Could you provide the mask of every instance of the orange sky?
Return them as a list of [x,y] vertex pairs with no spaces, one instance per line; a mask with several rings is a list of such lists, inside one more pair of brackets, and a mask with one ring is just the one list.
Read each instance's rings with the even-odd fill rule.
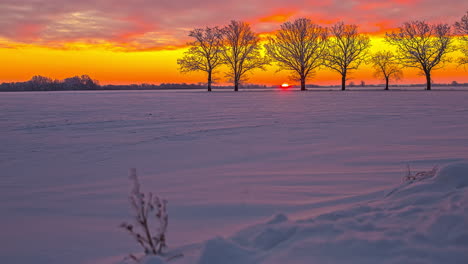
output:
[[[67,49],[58,49],[28,45],[17,48],[0,48],[0,58],[2,58],[2,65],[0,71],[0,81],[5,82],[29,80],[33,75],[41,75],[61,79],[76,75],[87,74],[98,80],[103,84],[157,83],[180,82],[190,83],[205,82],[205,75],[201,73],[180,74],[176,62],[185,49],[146,51],[116,51],[100,46],[93,46],[71,47]],[[287,71],[276,72],[276,66],[270,66],[266,71],[256,70],[250,76],[249,83],[275,85],[289,80]],[[458,66],[454,63],[450,63],[443,69],[435,71],[433,75],[434,81],[438,83],[447,83],[455,80],[460,83],[468,82],[468,75],[464,68]],[[317,84],[330,85],[338,84],[340,80],[339,74],[326,69],[322,69],[308,82]],[[373,78],[372,71],[369,65],[362,65],[360,69],[354,72],[350,77],[350,81],[359,82],[363,80],[369,84],[382,82]],[[397,83],[423,83],[425,78],[412,69],[405,69],[404,78]],[[383,42],[381,37],[373,37],[371,51],[388,48]],[[216,75],[220,83],[226,83],[223,72]],[[457,57],[458,53],[453,53],[453,57]]]
[[[362,32],[372,35],[372,52],[390,48],[383,41],[382,33],[392,29],[407,20],[422,19],[432,22],[452,23],[462,17],[464,8],[468,9],[466,1],[456,0],[450,5],[440,5],[440,0],[394,0],[386,1],[364,0],[334,0],[308,1],[290,0],[286,7],[283,1],[250,0],[228,1],[222,4],[215,0],[151,2],[142,0],[128,1],[120,0],[84,1],[60,0],[3,0],[0,4],[0,82],[26,81],[36,74],[61,79],[76,75],[87,74],[104,84],[155,83],[181,82],[194,83],[206,81],[203,73],[180,74],[176,62],[183,53],[188,31],[196,27],[222,25],[229,22],[225,14],[230,14],[232,18],[249,22],[255,31],[261,33],[273,32],[285,21],[301,17],[309,17],[315,22],[325,26],[341,21],[358,24]],[[452,63],[432,74],[436,83],[468,82],[468,72]],[[270,66],[267,71],[254,71],[250,77],[249,83],[275,85],[288,81],[289,72],[276,72],[276,66]],[[318,84],[339,84],[340,76],[323,68],[308,82]],[[367,83],[381,83],[372,77],[372,71],[368,65],[364,65],[350,76],[350,80],[359,83],[362,79]],[[425,79],[412,69],[405,69],[403,79],[398,83],[423,83]],[[224,73],[217,74],[220,83],[225,83]],[[454,52],[452,58],[460,56],[459,52]]]

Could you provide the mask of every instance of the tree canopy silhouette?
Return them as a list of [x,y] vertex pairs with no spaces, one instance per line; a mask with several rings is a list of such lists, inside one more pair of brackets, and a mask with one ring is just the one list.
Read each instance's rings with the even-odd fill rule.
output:
[[268,55],[278,64],[281,69],[292,71],[294,79],[301,81],[301,90],[306,90],[306,81],[309,76],[313,74],[314,70],[323,64],[323,56],[326,49],[327,38],[327,30],[315,24],[308,18],[299,18],[292,22],[287,22],[281,25],[280,30],[272,37],[268,37],[268,44],[265,45]]
[[390,44],[396,46],[397,50],[397,57],[400,63],[406,67],[411,67],[419,69],[426,77],[426,90],[431,90],[431,72],[443,66],[445,62],[451,61],[446,55],[452,51],[451,46],[452,41],[451,34],[451,27],[446,24],[429,24],[423,21],[412,21],[405,23],[396,30],[390,33],[386,33],[386,41]]
[[222,29],[223,41],[223,45],[221,51],[223,58],[223,62],[227,65],[228,69],[227,76],[234,82],[234,91],[238,91],[241,81],[246,81],[246,73],[255,69],[265,69],[264,67],[269,64],[269,60],[265,57],[261,56],[260,51],[261,47],[259,43],[259,38],[251,29],[250,25],[241,21],[233,21]]
[[97,80],[93,80],[90,76],[86,75],[82,75],[80,76],[76,76],[64,79],[63,81],[63,85],[66,90],[95,90],[99,87],[99,83]]
[[400,79],[402,76],[402,72],[401,67],[398,62],[393,52],[387,51],[379,51],[370,57],[369,61],[374,69],[375,70],[374,75],[376,78],[380,78],[384,79],[386,83],[385,90],[389,90],[389,79]]
[[194,71],[203,71],[207,73],[207,87],[208,91],[212,90],[211,86],[213,81],[212,76],[214,72],[222,63],[221,51],[222,45],[222,35],[221,30],[217,27],[210,28],[210,27],[203,28],[197,28],[189,32],[189,36],[196,40],[187,44],[190,46],[189,50],[184,53],[184,57],[176,61],[180,67],[180,71],[184,73]]
[[461,35],[461,42],[460,49],[464,56],[465,57],[463,57],[459,59],[459,63],[463,65],[468,64],[468,11],[467,11],[460,21],[456,22],[454,25],[456,32],[457,33]]
[[348,74],[353,70],[357,69],[360,65],[366,59],[367,51],[370,46],[370,41],[369,37],[358,33],[358,25],[347,25],[342,22],[339,22],[330,28],[330,37],[328,41],[328,50],[325,56],[325,66],[341,74],[342,78],[342,90],[346,90],[346,82]]

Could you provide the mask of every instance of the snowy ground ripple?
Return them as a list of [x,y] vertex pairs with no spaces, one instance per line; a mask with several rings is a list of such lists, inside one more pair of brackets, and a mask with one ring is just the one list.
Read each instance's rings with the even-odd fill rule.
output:
[[[268,221],[244,229],[229,238],[217,237],[207,241],[203,245],[184,248],[174,252],[185,252],[185,259],[177,259],[174,263],[223,264],[246,264],[263,263],[267,264],[294,263],[354,263],[358,264],[391,263],[422,263],[443,263],[462,264],[467,262],[468,253],[468,163],[457,163],[442,168],[435,177],[400,186],[383,196],[376,197],[370,201],[308,219],[291,220],[284,214],[278,214]],[[149,264],[155,260],[148,260]]]
[[[0,263],[30,264],[116,264],[128,254],[142,251],[131,238],[117,226],[132,218],[127,198],[131,187],[128,174],[130,168],[137,168],[144,191],[152,191],[168,200],[169,220],[168,242],[170,251],[192,244],[184,251],[185,257],[177,260],[192,264],[216,259],[217,249],[224,254],[218,263],[304,263],[327,264],[352,263],[458,263],[466,248],[466,231],[460,231],[461,225],[466,223],[466,188],[431,189],[428,181],[398,188],[409,164],[414,172],[468,160],[468,91],[428,91],[274,92],[229,92],[85,91],[26,93],[1,93],[0,101]],[[233,235],[247,227],[249,231]]]

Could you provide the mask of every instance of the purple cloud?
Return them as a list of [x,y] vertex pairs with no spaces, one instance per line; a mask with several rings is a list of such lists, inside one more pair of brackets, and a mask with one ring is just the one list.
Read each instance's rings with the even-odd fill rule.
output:
[[94,43],[99,42],[110,42],[116,45],[132,49],[146,49],[171,47],[183,45],[187,40],[186,34],[191,28],[226,24],[232,19],[249,21],[258,32],[267,32],[276,29],[283,20],[302,16],[306,16],[319,23],[326,24],[342,20],[348,23],[358,23],[365,32],[375,32],[396,26],[405,20],[424,19],[430,21],[451,23],[460,18],[468,7],[465,0],[451,0],[449,5],[446,1],[434,0],[396,0],[386,1],[364,0],[290,0],[286,3],[282,0],[242,0],[234,1],[200,0],[185,1],[175,0],[79,0],[3,0],[0,4],[0,38],[15,42],[45,45],[78,41]]

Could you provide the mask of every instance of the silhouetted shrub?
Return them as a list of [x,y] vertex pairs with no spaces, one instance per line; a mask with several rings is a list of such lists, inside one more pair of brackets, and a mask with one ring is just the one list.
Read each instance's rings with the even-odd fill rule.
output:
[[[134,225],[126,222],[121,223],[121,227],[129,232],[130,235],[135,238],[138,244],[143,248],[145,255],[161,255],[164,248],[167,247],[166,242],[166,233],[168,225],[168,216],[166,208],[167,204],[167,201],[158,197],[150,192],[146,194],[140,190],[140,184],[137,175],[136,169],[131,169],[130,178],[133,182],[133,188],[129,197],[130,203],[134,211],[135,218]],[[139,263],[139,258],[130,253],[129,258]],[[152,215],[154,216],[154,221],[149,221]]]
[[411,172],[410,167],[408,164],[407,169],[408,169],[407,174],[404,178],[404,181],[409,182],[417,181],[425,179],[434,177],[436,174],[438,170],[438,168],[437,166],[433,167],[433,169],[429,171],[421,171],[413,173]]

